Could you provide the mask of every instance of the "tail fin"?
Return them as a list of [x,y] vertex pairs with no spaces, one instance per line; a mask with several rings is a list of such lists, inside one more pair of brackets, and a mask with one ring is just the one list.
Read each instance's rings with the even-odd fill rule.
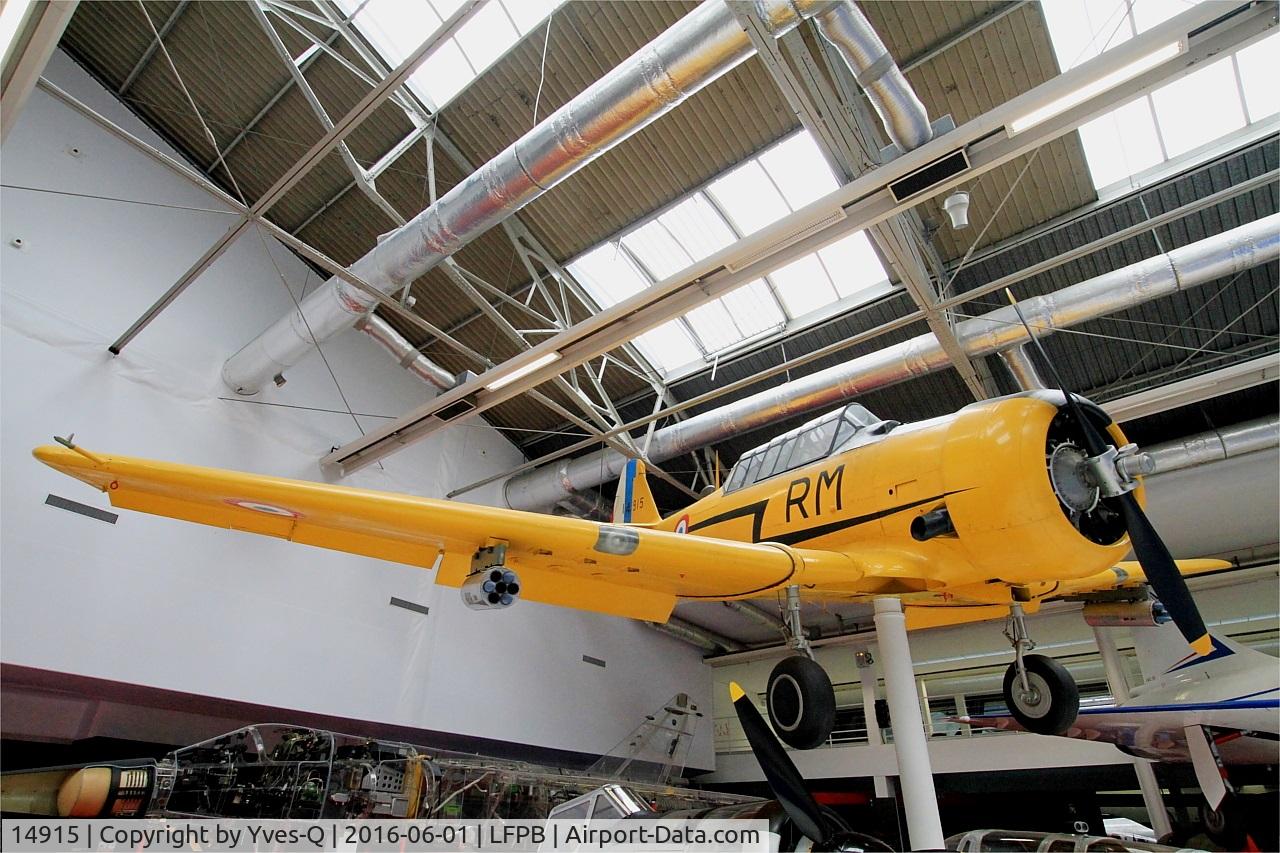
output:
[[658,523],[661,518],[646,478],[644,463],[637,459],[629,459],[621,475],[615,499],[613,521],[617,523],[648,525]]
[[1211,634],[1213,649],[1208,655],[1201,656],[1192,653],[1177,628],[1170,623],[1153,627],[1132,628],[1136,657],[1146,683],[1192,667],[1213,671],[1235,669],[1264,662],[1274,667],[1274,659],[1264,653],[1241,645],[1220,634]]

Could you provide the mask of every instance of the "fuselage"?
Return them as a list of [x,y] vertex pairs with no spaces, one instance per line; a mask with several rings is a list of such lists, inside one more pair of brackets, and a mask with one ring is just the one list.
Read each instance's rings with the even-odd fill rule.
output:
[[[1005,397],[973,404],[948,416],[882,430],[865,429],[828,457],[739,486],[735,481],[659,524],[659,529],[747,542],[774,542],[799,548],[846,553],[884,580],[875,588],[858,592],[993,603],[1008,601],[1011,587],[1022,587],[1022,595],[1050,595],[1055,581],[1082,578],[1107,570],[1125,555],[1130,545],[1121,529],[1112,541],[1092,541],[1078,530],[1063,509],[1046,469],[1046,447],[1059,407],[1046,395]],[[920,516],[946,508],[955,531],[922,541],[912,536],[912,522]],[[1126,442],[1118,427],[1108,427],[1118,447]]]

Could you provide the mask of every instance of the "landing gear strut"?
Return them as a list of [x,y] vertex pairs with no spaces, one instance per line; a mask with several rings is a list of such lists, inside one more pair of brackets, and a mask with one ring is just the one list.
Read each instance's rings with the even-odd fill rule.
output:
[[773,727],[782,741],[797,749],[810,749],[827,741],[834,727],[835,715],[834,691],[829,677],[820,665],[815,662],[801,623],[799,586],[789,586],[787,590],[786,633],[788,646],[795,653],[779,662],[770,674],[766,696],[767,711]]
[[1004,634],[1014,647],[1015,659],[1006,672],[1003,682],[1003,696],[1011,714],[1024,728],[1035,733],[1053,735],[1064,734],[1076,718],[1079,710],[1079,694],[1077,685],[1064,667],[1052,658],[1043,655],[1027,654],[1036,647],[1027,632],[1024,613],[1020,604],[1014,602]]

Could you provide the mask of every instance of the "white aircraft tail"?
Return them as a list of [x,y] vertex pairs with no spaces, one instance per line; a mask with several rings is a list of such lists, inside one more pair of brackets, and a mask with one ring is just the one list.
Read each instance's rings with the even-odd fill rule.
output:
[[1265,662],[1275,667],[1275,659],[1263,653],[1241,645],[1219,634],[1211,632],[1213,650],[1209,655],[1199,656],[1192,651],[1175,625],[1170,623],[1159,626],[1132,628],[1136,653],[1145,684],[1162,679],[1174,672],[1195,669],[1198,674],[1224,670],[1236,671],[1242,667]]

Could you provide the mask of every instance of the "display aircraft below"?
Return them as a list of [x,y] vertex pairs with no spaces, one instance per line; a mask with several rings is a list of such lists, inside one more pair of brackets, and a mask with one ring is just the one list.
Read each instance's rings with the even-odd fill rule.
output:
[[[665,519],[659,514],[638,460],[624,470],[612,524],[92,452],[66,440],[34,450],[37,459],[106,493],[113,506],[434,569],[437,583],[460,588],[468,607],[502,611],[519,599],[663,623],[678,602],[787,596],[790,655],[779,663],[769,681],[766,704],[775,728],[790,745],[804,749],[825,741],[835,718],[830,680],[809,653],[800,621],[800,601],[865,601],[887,595],[902,599],[911,628],[1006,617],[1016,656],[1005,681],[1008,706],[1025,727],[1048,734],[1062,732],[1077,718],[1078,690],[1065,669],[1050,658],[1032,654],[1023,616],[1048,600],[1128,590],[1140,601],[1151,587],[1197,654],[1212,651],[1209,638],[1182,575],[1228,567],[1214,560],[1173,561],[1139,506],[1148,462],[1099,406],[1061,391],[1036,391],[977,402],[952,414],[908,425],[879,418],[852,402],[745,453],[714,492]],[[1132,547],[1140,562],[1121,562]]]
[[[1246,647],[1224,637],[1212,635],[1213,651],[1207,656],[1181,655],[1162,671],[1147,674],[1146,683],[1133,689],[1127,701],[1083,708],[1062,736],[1112,743],[1128,754],[1161,762],[1191,763],[1210,806],[1217,808],[1230,790],[1226,775],[1220,772],[1221,766],[1280,764],[1280,663],[1273,656]],[[961,716],[958,720],[975,726],[1014,730],[1024,728],[1011,715]],[[1164,627],[1142,627],[1133,631],[1158,635],[1169,631]]]

